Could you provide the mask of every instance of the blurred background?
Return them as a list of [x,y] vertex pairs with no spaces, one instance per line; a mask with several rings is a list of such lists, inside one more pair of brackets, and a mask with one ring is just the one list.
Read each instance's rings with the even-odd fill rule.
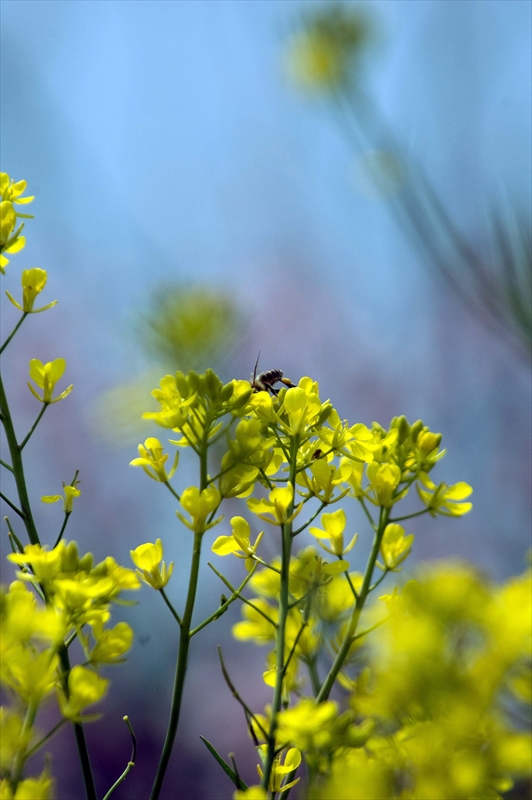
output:
[[[293,381],[310,374],[344,417],[369,424],[403,413],[442,433],[448,454],[438,467],[440,480],[473,484],[474,512],[460,520],[413,520],[409,529],[417,535],[412,562],[445,557],[469,558],[497,581],[521,570],[530,541],[531,119],[531,4],[520,1],[373,0],[368,3],[189,1],[163,2],[4,0],[2,7],[2,168],[35,195],[25,251],[11,260],[4,286],[18,297],[19,269],[39,265],[50,274],[43,302],[58,298],[59,306],[26,322],[2,363],[19,432],[30,428],[39,408],[26,387],[28,359],[66,357],[74,394],[48,412],[25,452],[37,519],[47,542],[56,538],[62,510],[38,503],[41,494],[53,494],[80,469],[82,493],[66,534],[100,559],[109,554],[128,565],[129,549],[159,536],[176,568],[168,593],[179,607],[190,556],[190,534],[176,521],[172,496],[129,465],[139,442],[159,432],[139,418],[151,405],[149,392],[169,370],[214,367],[224,380],[249,377],[260,350],[260,369],[281,368]],[[264,654],[252,645],[231,641],[230,626],[241,614],[237,605],[194,640],[183,719],[163,797],[191,800],[228,800],[232,788],[198,738],[204,734],[221,752],[236,751],[244,778],[252,781],[256,757],[242,717],[221,677],[214,646],[222,643],[231,677],[246,700],[260,710],[270,695],[261,680]],[[108,670],[113,682],[102,719],[86,728],[101,795],[126,765],[131,744],[121,716],[128,712],[140,742],[137,767],[114,797],[135,800],[148,796],[166,725],[177,638],[171,617],[156,593],[145,587],[138,606],[116,612],[135,627],[136,641],[126,665]],[[64,729],[54,744],[59,799],[78,800],[82,791],[72,734]],[[204,569],[197,612],[198,622],[216,607],[222,589]],[[369,532],[353,513],[361,538],[351,564],[361,570]],[[193,465],[183,458],[178,487],[194,481]],[[11,306],[2,315],[2,339],[13,327],[17,313]],[[228,577],[239,577],[241,564],[222,563]]]

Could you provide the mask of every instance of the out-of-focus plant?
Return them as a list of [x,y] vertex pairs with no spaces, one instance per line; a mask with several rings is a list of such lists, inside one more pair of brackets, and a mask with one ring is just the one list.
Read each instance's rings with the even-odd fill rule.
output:
[[361,65],[378,30],[377,21],[368,16],[368,8],[354,3],[324,3],[305,13],[299,29],[288,42],[286,57],[287,75],[303,92],[322,95],[331,101],[339,123],[360,156],[357,171],[371,192],[389,200],[391,210],[401,227],[472,312],[492,326],[529,359],[532,348],[532,226],[529,212],[514,205],[507,214],[500,203],[493,215],[483,248],[479,248],[467,233],[462,231],[423,168],[403,146],[381,113],[374,98],[365,90],[364,74]]
[[149,370],[130,381],[107,390],[97,402],[96,425],[107,440],[125,443],[138,440],[147,424],[140,419],[145,407],[145,395],[161,371],[179,369],[187,373],[190,369],[203,372],[209,365],[218,369],[224,365],[242,325],[242,316],[235,300],[225,291],[198,283],[189,285],[176,282],[158,287],[153,291],[145,309],[136,315],[135,332],[140,349],[144,352],[150,363]]

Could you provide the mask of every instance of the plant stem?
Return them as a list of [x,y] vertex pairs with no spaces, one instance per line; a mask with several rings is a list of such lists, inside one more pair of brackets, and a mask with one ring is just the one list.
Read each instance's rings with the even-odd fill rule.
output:
[[[86,800],[97,800],[96,792],[84,730],[82,723],[73,723],[74,732],[82,774],[86,798]],[[67,646],[63,645],[58,650],[63,676],[63,688],[68,699],[68,676],[70,672],[70,661]]]
[[[28,756],[24,745],[22,745],[18,751],[15,759],[15,763],[11,783],[11,789],[15,797],[17,786],[21,779],[24,766]],[[27,709],[20,736],[20,741],[28,740],[31,736],[30,732],[33,726],[39,703],[31,700]]]
[[9,343],[25,319],[29,312],[23,312],[23,315],[19,319],[15,327],[11,333],[7,338],[0,348],[0,355]]
[[355,636],[360,616],[370,589],[371,581],[382,538],[387,524],[390,512],[390,508],[381,508],[379,523],[376,530],[371,551],[368,560],[361,589],[356,600],[351,619],[343,642],[324,682],[317,696],[317,702],[322,702],[328,699],[336,678],[346,659]]
[[157,800],[160,794],[166,770],[168,765],[178,726],[189,650],[191,622],[197,588],[203,531],[195,532],[189,585],[185,609],[180,627],[181,630],[169,724],[161,756],[151,794],[149,800]]
[[[271,721],[267,745],[267,751],[262,782],[262,786],[268,791],[271,772],[275,757],[275,735],[277,724],[277,715],[281,709],[283,682],[285,671],[284,667],[285,657],[285,631],[289,610],[289,570],[292,542],[292,523],[285,523],[282,527],[282,557],[280,581],[279,610],[278,624],[276,636],[276,679],[272,704]],[[295,491],[297,460],[297,453],[299,445],[299,438],[296,434],[293,438],[289,459],[290,469],[288,482],[292,487],[294,496],[286,513],[289,518],[293,512],[295,499]]]
[[32,544],[40,544],[39,538],[32,514],[26,485],[20,448],[17,441],[12,421],[9,407],[5,393],[2,380],[0,375],[0,411],[8,444],[14,476],[18,494],[22,516],[28,535],[29,539]]
[[50,403],[44,403],[37,417],[30,430],[24,439],[19,446],[20,451],[22,451],[32,435],[45,412],[49,404]]

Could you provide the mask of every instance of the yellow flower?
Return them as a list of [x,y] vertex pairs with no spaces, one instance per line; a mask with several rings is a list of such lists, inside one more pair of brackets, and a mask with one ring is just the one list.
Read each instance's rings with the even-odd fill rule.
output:
[[92,664],[115,663],[120,663],[125,660],[121,657],[130,649],[133,639],[133,632],[130,626],[124,622],[120,622],[112,628],[104,630],[102,622],[98,622],[91,626],[96,642],[90,653],[89,659]]
[[422,472],[419,477],[420,482],[427,489],[425,490],[420,488],[419,484],[415,484],[421,500],[427,507],[432,516],[439,514],[447,516],[456,517],[461,516],[469,512],[472,508],[472,502],[458,502],[470,496],[473,490],[470,485],[462,481],[450,486],[442,482],[438,486],[431,480],[427,474]]
[[138,546],[135,550],[131,550],[130,554],[134,564],[138,567],[137,572],[143,581],[157,590],[164,588],[167,584],[173,572],[173,562],[171,562],[168,569],[163,561],[163,548],[161,539],[157,539],[155,544],[148,543]]
[[34,196],[26,197],[21,196],[27,187],[27,183],[24,179],[15,183],[7,173],[0,173],[0,193],[2,201],[10,201],[19,204],[27,204],[33,201]]
[[131,466],[141,466],[147,475],[151,478],[160,482],[167,483],[173,476],[177,467],[179,454],[177,451],[170,471],[167,475],[165,465],[170,455],[164,453],[164,449],[159,440],[154,437],[150,437],[145,440],[144,445],[139,444],[138,449],[140,457],[133,459],[130,463]]
[[265,789],[259,785],[248,786],[245,790],[237,790],[233,795],[233,800],[267,800],[267,793]]
[[[340,509],[335,512],[323,514],[321,518],[325,530],[314,527],[310,527],[309,532],[318,539],[320,545],[328,552],[334,555],[341,556],[351,550],[356,541],[358,534],[354,535],[347,547],[344,547],[344,541],[343,534],[346,524],[346,516],[343,509]],[[330,548],[323,544],[322,539],[329,539]]]
[[32,702],[38,704],[53,688],[57,680],[57,673],[59,662],[57,654],[48,649],[40,653],[30,649],[23,645],[19,644],[12,646],[2,659],[1,669],[2,681],[9,686],[27,703]]
[[4,779],[0,781],[0,800],[52,800],[54,785],[53,780],[46,768],[39,778],[28,778],[18,783],[15,794],[13,794],[8,780]]
[[[405,535],[405,530],[401,525],[394,523],[390,523],[385,528],[380,547],[380,552],[383,559],[385,568],[392,571],[396,571],[399,566],[409,555],[414,538],[414,534]],[[377,564],[382,570],[384,568],[377,562]]]
[[109,680],[102,678],[93,671],[80,665],[75,665],[69,673],[68,682],[69,697],[67,699],[62,691],[58,692],[58,699],[61,711],[64,717],[73,721],[80,721],[82,711],[88,706],[101,700],[107,691]]
[[219,523],[223,517],[219,517],[211,522],[206,524],[207,517],[211,514],[215,512],[219,506],[221,501],[221,497],[220,493],[216,487],[212,485],[200,492],[199,488],[194,486],[187,488],[182,492],[180,501],[181,505],[191,516],[192,522],[188,521],[185,517],[176,511],[178,517],[187,527],[195,532],[205,531]]
[[31,359],[29,363],[30,368],[29,370],[30,376],[37,386],[43,390],[42,398],[28,381],[28,386],[33,395],[41,402],[48,404],[55,403],[65,398],[73,389],[73,385],[68,386],[57,398],[53,399],[53,391],[56,383],[63,375],[66,368],[66,362],[64,358],[59,358],[51,362],[44,364],[38,359]]
[[68,485],[63,482],[63,486],[64,496],[59,495],[47,496],[42,496],[41,501],[48,504],[51,504],[63,500],[63,508],[64,512],[70,514],[73,509],[73,504],[74,498],[81,496],[81,492],[76,486]]
[[263,644],[275,640],[276,625],[278,614],[277,610],[268,604],[267,601],[261,598],[257,598],[252,601],[254,607],[247,604],[243,604],[242,612],[246,620],[237,623],[233,626],[232,631],[234,637],[239,640],[251,640],[258,644]]
[[276,488],[270,491],[268,500],[264,499],[250,498],[247,502],[250,511],[258,516],[263,520],[271,524],[277,525],[288,524],[299,514],[302,508],[302,503],[289,515],[289,509],[293,501],[293,489],[290,483],[285,487]]
[[214,541],[211,550],[221,556],[224,556],[232,553],[239,558],[245,559],[245,564],[248,571],[252,569],[254,562],[253,558],[264,532],[259,533],[254,545],[251,545],[250,538],[250,527],[247,521],[243,518],[239,516],[231,518],[232,536],[220,536]]
[[[27,565],[31,567],[35,578],[39,583],[44,583],[56,577],[61,570],[63,552],[65,548],[65,544],[63,540],[52,550],[48,551],[47,546],[35,545],[32,544],[26,545],[22,554],[16,553],[12,553],[7,556],[8,560],[20,565]],[[21,577],[27,579],[26,575],[22,574]]]
[[[329,503],[333,501],[333,498],[335,487],[348,480],[351,473],[351,467],[349,463],[342,463],[339,468],[325,458],[321,458],[312,462],[310,469],[312,477],[308,476],[306,471],[299,473],[297,482],[302,485],[307,487],[316,497],[324,502]],[[341,499],[350,490],[347,488],[334,499],[335,502]]]
[[11,201],[3,200],[0,203],[0,273],[5,274],[5,266],[9,263],[9,259],[3,255],[4,252],[15,253],[24,248],[25,244],[25,237],[20,235],[25,223],[21,223],[15,230],[17,215]]
[[302,379],[298,387],[288,389],[284,395],[283,408],[288,417],[288,429],[290,434],[301,434],[314,425],[317,421],[322,407],[319,396],[315,390],[318,386],[309,379]]
[[[281,793],[286,791],[297,783],[300,779],[298,778],[288,783],[283,783],[286,777],[300,765],[301,761],[301,753],[295,748],[290,748],[284,755],[284,760],[282,752],[277,755],[272,766],[269,782],[269,788],[272,793]],[[261,758],[265,759],[268,745],[260,745],[258,749]],[[259,764],[257,770],[262,780],[263,777],[263,771]]]
[[401,479],[401,470],[397,465],[390,463],[380,464],[374,461],[367,466],[366,474],[370,483],[369,490],[365,493],[368,499],[376,505],[384,507],[389,507],[400,499],[406,494],[406,489],[395,496],[395,491]]
[[23,293],[21,306],[6,289],[6,294],[13,305],[25,313],[38,313],[48,309],[56,305],[58,301],[53,301],[42,307],[34,309],[34,303],[37,296],[45,287],[47,280],[47,274],[45,270],[38,268],[32,268],[22,272],[21,280]]

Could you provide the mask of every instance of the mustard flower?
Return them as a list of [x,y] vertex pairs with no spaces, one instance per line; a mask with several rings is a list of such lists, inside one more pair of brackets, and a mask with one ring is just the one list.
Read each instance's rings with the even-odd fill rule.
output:
[[[150,393],[160,403],[160,410],[156,412],[145,412],[142,418],[152,419],[160,426],[173,429],[180,428],[187,420],[189,407],[196,404],[197,392],[193,391],[189,393],[189,388],[184,375],[178,389],[176,377],[171,375],[166,375],[160,380],[160,389],[155,389]],[[182,392],[187,394],[183,397]]]
[[401,525],[394,523],[390,523],[385,528],[380,547],[380,553],[384,562],[384,567],[377,562],[379,568],[393,571],[397,571],[401,563],[406,559],[410,552],[414,538],[414,534],[405,535],[405,530]]
[[334,491],[337,486],[349,480],[351,473],[351,467],[350,463],[343,463],[338,467],[324,458],[313,461],[310,467],[311,478],[306,471],[299,473],[297,482],[302,485],[307,487],[315,496],[323,502],[327,503],[336,502],[342,498],[349,490],[349,486],[334,499]]
[[29,372],[30,376],[37,386],[43,390],[42,398],[28,381],[28,386],[33,395],[41,402],[48,404],[55,403],[65,398],[73,389],[73,385],[68,386],[58,397],[53,398],[53,392],[55,385],[63,375],[66,368],[66,360],[63,358],[59,358],[51,362],[44,364],[38,359],[31,359],[29,363]]
[[317,393],[317,385],[310,378],[301,380],[298,387],[288,389],[284,395],[283,405],[283,409],[288,418],[288,432],[293,435],[297,434],[301,435],[317,422],[322,407],[319,396]]
[[252,601],[254,605],[244,604],[242,610],[243,614],[246,619],[235,624],[232,629],[233,636],[240,641],[251,640],[258,644],[265,644],[275,639],[276,626],[278,615],[278,610],[269,605],[267,601],[261,598],[257,598]]
[[81,492],[77,487],[77,485],[73,486],[63,482],[63,486],[64,496],[59,495],[47,496],[42,496],[41,501],[47,504],[52,504],[62,500],[63,502],[63,508],[64,512],[70,514],[73,509],[73,503],[74,499],[80,496]]
[[151,543],[147,543],[139,546],[134,550],[130,550],[130,555],[137,569],[137,573],[143,581],[157,590],[164,588],[167,584],[173,572],[173,562],[171,562],[167,568],[163,558],[163,548],[161,540],[157,539],[155,544]]
[[35,298],[43,291],[47,281],[47,274],[45,270],[38,268],[32,268],[22,272],[21,280],[22,286],[22,305],[18,303],[6,289],[6,294],[11,303],[21,311],[25,313],[38,313],[48,309],[56,305],[58,301],[53,301],[42,307],[34,309]]
[[406,489],[396,495],[395,492],[401,479],[401,470],[397,465],[390,463],[380,464],[374,461],[367,466],[366,472],[370,485],[369,489],[365,492],[365,496],[376,505],[384,507],[389,507],[398,501],[406,494]]
[[124,622],[119,622],[112,628],[104,629],[101,620],[92,625],[92,630],[96,643],[90,652],[89,661],[93,664],[102,664],[121,663],[125,660],[121,657],[130,649],[133,639],[133,632],[130,626]]
[[318,704],[313,698],[302,698],[297,704],[279,713],[278,718],[278,728],[277,737],[280,742],[289,742],[299,749],[306,753],[310,751],[328,747],[333,743],[334,724],[338,718],[338,704],[334,701],[328,701]]
[[25,244],[25,237],[20,235],[25,223],[21,223],[15,230],[17,215],[11,201],[0,201],[0,273],[5,274],[5,266],[9,263],[9,259],[3,255],[6,252],[13,254],[24,248]]
[[60,689],[58,693],[58,700],[62,715],[66,718],[76,722],[81,721],[81,713],[88,706],[100,701],[104,697],[109,684],[109,680],[102,678],[92,670],[80,665],[75,665],[68,675],[68,686],[69,694],[68,699]]
[[130,462],[130,466],[141,466],[146,474],[152,479],[160,482],[167,483],[173,476],[177,468],[179,453],[176,452],[173,464],[168,474],[166,471],[165,465],[168,459],[169,455],[164,453],[164,449],[159,440],[154,437],[150,437],[145,440],[144,445],[138,444],[139,458],[134,459]]
[[259,533],[254,545],[251,545],[250,538],[250,527],[248,522],[243,518],[239,516],[231,518],[232,536],[219,536],[214,542],[212,546],[212,551],[221,556],[233,554],[239,558],[245,559],[245,565],[248,572],[252,569],[254,562],[254,555],[263,535],[263,531]]
[[[320,545],[328,552],[337,556],[342,556],[351,550],[359,535],[355,534],[348,545],[344,548],[344,539],[343,534],[346,524],[346,517],[344,509],[340,509],[335,512],[322,514],[321,520],[325,530],[316,527],[312,527],[308,530],[313,536],[317,538]],[[323,544],[322,539],[328,540],[330,547]]]
[[419,481],[426,489],[422,489],[417,483],[416,487],[421,500],[427,507],[431,516],[435,516],[439,514],[446,516],[455,517],[461,516],[469,512],[472,508],[472,502],[459,502],[470,496],[473,490],[470,485],[462,481],[450,486],[442,482],[438,486],[433,482],[426,473],[422,472],[419,477]]
[[302,503],[289,515],[289,509],[293,502],[293,487],[289,484],[285,487],[276,488],[270,491],[268,500],[264,499],[250,498],[247,502],[250,511],[258,516],[263,520],[271,524],[278,525],[289,524],[300,512],[302,508]]
[[31,567],[33,574],[32,576],[22,573],[19,575],[24,579],[34,579],[42,584],[55,578],[60,573],[62,566],[62,558],[65,547],[65,543],[62,539],[54,549],[49,551],[46,545],[42,546],[39,544],[29,544],[25,546],[23,553],[12,553],[7,556],[8,560],[20,565],[27,565]]
[[46,695],[50,693],[56,684],[59,661],[57,654],[48,648],[40,653],[20,644],[14,644],[4,655],[2,659],[1,670],[2,681],[9,686],[21,697],[24,702],[38,704]]
[[8,779],[4,779],[0,781],[0,800],[52,800],[54,793],[54,783],[52,778],[46,768],[38,778],[28,778],[23,780],[18,783],[15,793],[13,793]]
[[0,172],[0,193],[2,201],[9,201],[18,204],[27,204],[33,201],[34,196],[26,197],[21,197],[27,186],[27,182],[24,180],[14,182],[7,173]]
[[[221,496],[225,498],[234,497],[247,497],[253,490],[253,488],[259,474],[259,470],[257,467],[244,464],[236,464],[235,466],[222,474],[220,478],[219,485]],[[231,454],[225,454],[222,460],[222,472],[227,466],[227,462],[232,460]],[[229,459],[225,458],[229,455]]]
[[[272,766],[269,782],[269,788],[272,793],[282,793],[288,790],[300,780],[299,778],[287,783],[283,783],[287,776],[299,766],[302,760],[300,751],[295,748],[290,748],[285,754],[279,753],[276,757]],[[268,745],[260,745],[258,749],[260,757],[265,759]],[[263,778],[263,770],[259,764],[256,768],[261,779]]]
[[236,790],[233,796],[233,800],[267,800],[267,792],[264,788],[259,785],[248,786],[245,790]]
[[205,531],[213,527],[220,522],[223,517],[219,517],[211,522],[206,522],[208,516],[216,511],[220,504],[221,500],[221,496],[219,491],[213,484],[202,491],[197,487],[193,486],[186,489],[182,492],[180,502],[183,509],[189,513],[192,519],[192,523],[188,520],[180,513],[176,512],[178,517],[187,527],[195,532],[200,532]]

